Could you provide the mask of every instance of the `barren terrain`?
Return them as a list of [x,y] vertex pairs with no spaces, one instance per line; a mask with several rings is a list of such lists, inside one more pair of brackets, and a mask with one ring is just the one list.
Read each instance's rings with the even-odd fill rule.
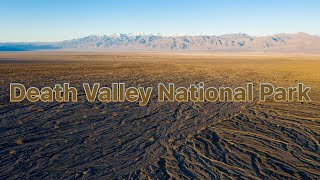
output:
[[[320,55],[302,55],[216,54],[116,53],[25,52],[27,53],[0,53],[1,104],[0,109],[0,179],[35,178],[55,179],[60,178],[72,179],[76,178],[85,179],[97,178],[110,179],[223,179],[235,178],[254,179],[318,179],[320,170]],[[136,103],[91,103],[86,101],[84,93],[79,93],[78,103],[33,103],[25,101],[18,103],[9,103],[9,82],[18,82],[30,87],[53,86],[58,83],[70,82],[70,85],[78,87],[80,92],[82,83],[87,82],[92,83],[97,82],[108,86],[113,82],[123,82],[131,86],[155,87],[159,82],[166,83],[174,82],[178,86],[188,86],[201,81],[210,86],[241,86],[252,81],[256,87],[262,82],[270,82],[277,86],[295,86],[299,81],[313,88],[310,93],[313,102],[308,103],[294,102],[290,103],[270,101],[266,102],[238,103],[224,102],[208,103],[188,103],[157,102],[156,92],[147,106],[141,107]]]

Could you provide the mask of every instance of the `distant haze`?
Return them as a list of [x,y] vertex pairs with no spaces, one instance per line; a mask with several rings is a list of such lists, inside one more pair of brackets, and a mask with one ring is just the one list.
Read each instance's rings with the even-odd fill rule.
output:
[[196,52],[269,52],[302,53],[320,53],[320,36],[311,35],[306,33],[285,34],[285,33],[268,36],[260,36],[258,37],[245,34],[228,34],[219,36],[207,35],[172,35],[150,34],[119,34],[105,35],[94,35],[76,39],[50,43],[0,43],[0,51],[22,51],[45,50],[56,50],[79,51],[157,51]]

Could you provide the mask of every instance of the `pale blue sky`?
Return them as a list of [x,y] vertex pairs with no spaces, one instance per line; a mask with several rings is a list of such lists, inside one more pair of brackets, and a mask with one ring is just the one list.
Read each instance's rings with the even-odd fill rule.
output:
[[320,35],[320,0],[0,0],[0,42],[35,41],[57,41],[98,34],[127,33],[141,32],[150,33],[179,34],[213,34],[217,35],[229,33],[245,33],[253,35],[264,35],[284,32],[286,33],[305,32]]

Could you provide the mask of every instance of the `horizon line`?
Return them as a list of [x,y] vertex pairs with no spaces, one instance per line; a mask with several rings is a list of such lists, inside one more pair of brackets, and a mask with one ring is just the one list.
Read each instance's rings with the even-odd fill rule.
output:
[[258,34],[253,35],[248,33],[239,32],[237,33],[233,33],[213,34],[202,34],[182,33],[147,33],[143,32],[127,33],[121,33],[117,32],[118,33],[116,33],[94,34],[81,36],[74,38],[67,39],[55,41],[36,41],[38,40],[32,41],[0,41],[1,44],[10,43],[57,43],[65,41],[69,41],[88,37],[93,36],[118,36],[122,35],[137,36],[143,35],[146,36],[151,35],[155,36],[168,37],[174,37],[193,36],[218,36],[216,37],[227,35],[235,35],[239,34],[246,35],[254,37],[264,37],[278,35],[285,34],[289,35],[302,34],[306,34],[312,36],[316,36],[320,37],[320,34],[316,34],[304,32],[294,32],[288,33],[284,32],[278,33],[269,34],[257,35]]

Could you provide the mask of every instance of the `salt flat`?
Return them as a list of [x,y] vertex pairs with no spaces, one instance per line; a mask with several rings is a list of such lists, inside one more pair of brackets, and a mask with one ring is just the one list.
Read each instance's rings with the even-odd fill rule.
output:
[[[23,53],[0,53],[1,104],[0,109],[0,157],[0,175],[4,178],[42,177],[47,178],[149,178],[156,179],[161,177],[206,179],[221,178],[295,178],[302,179],[319,177],[320,157],[319,143],[320,139],[320,55],[252,54],[204,54],[154,53],[112,53],[58,52],[25,52]],[[293,86],[300,82],[313,88],[310,92],[311,102],[257,102],[255,96],[253,102],[238,103],[230,102],[182,102],[158,102],[154,94],[146,106],[128,102],[118,103],[87,102],[81,87],[83,82],[107,84],[123,82],[131,86],[156,87],[160,82],[165,83],[173,82],[178,86],[186,86],[203,81],[208,86],[222,86],[237,87],[252,82],[256,88],[259,83],[266,82],[285,87]],[[9,103],[9,82],[23,83],[26,87],[34,86],[39,88],[67,82],[79,89],[78,102],[58,103],[27,102]]]

